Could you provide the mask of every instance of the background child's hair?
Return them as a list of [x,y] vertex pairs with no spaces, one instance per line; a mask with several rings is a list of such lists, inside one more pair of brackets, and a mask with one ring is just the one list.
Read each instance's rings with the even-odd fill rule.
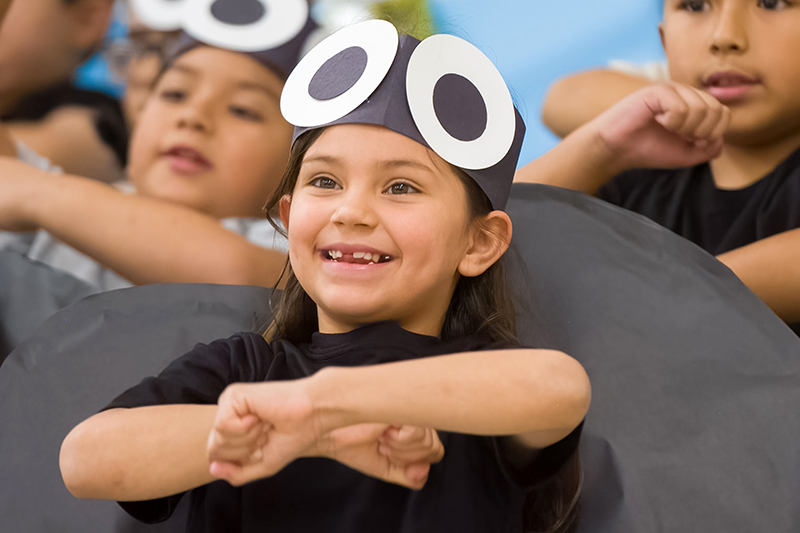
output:
[[[483,329],[495,342],[508,347],[518,346],[516,331],[516,307],[509,282],[504,256],[478,277],[460,277],[445,317],[441,335],[443,340],[464,337]],[[523,515],[524,531],[534,533],[566,533],[574,530],[577,525],[578,506],[577,499],[580,492],[581,478],[580,460],[577,453],[555,476],[530,492],[526,500]],[[312,334],[318,330],[317,307],[295,277],[288,259],[285,272],[288,276],[286,286],[274,311],[274,319],[263,336],[268,340],[280,338],[296,344],[310,342]],[[279,203],[282,197],[293,193],[306,152],[326,129],[322,128],[306,132],[295,141],[282,181],[264,208],[275,229],[286,235],[286,229],[276,222]],[[465,186],[472,219],[492,212],[491,202],[480,188],[466,173],[455,167],[451,167]]]
[[[502,258],[481,275],[473,278],[462,277],[457,285],[444,321],[441,337],[445,340],[471,335],[480,330],[487,332],[494,341],[513,346],[517,346],[516,327],[516,311],[511,291],[508,284],[504,262]],[[318,329],[317,307],[300,285],[287,261],[287,284],[275,312],[275,317],[265,335],[268,339],[281,338],[294,343],[309,342],[313,333]],[[307,132],[298,138],[294,144],[282,181],[265,207],[269,220],[277,230],[285,234],[285,230],[274,219],[281,197],[292,194],[307,150],[319,137],[325,129],[321,128]],[[489,200],[475,182],[461,170],[452,167],[465,186],[472,218],[487,214],[493,210]]]

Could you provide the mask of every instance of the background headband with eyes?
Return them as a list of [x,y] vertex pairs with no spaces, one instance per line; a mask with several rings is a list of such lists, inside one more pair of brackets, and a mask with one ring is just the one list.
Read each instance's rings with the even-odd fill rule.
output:
[[294,140],[308,130],[336,124],[361,123],[380,125],[407,136],[433,150],[446,161],[467,173],[482,189],[496,209],[503,209],[508,198],[525,131],[525,125],[514,104],[503,78],[488,58],[470,43],[451,35],[435,35],[421,42],[409,36],[400,37],[391,22],[372,20],[344,28],[319,44],[299,63],[286,82],[282,96],[281,108],[285,118],[295,126]]
[[161,31],[183,30],[184,35],[175,48],[169,51],[168,63],[197,46],[205,44],[247,54],[285,78],[298,62],[306,40],[317,27],[310,15],[308,0],[131,0],[131,5],[135,13],[147,27]]

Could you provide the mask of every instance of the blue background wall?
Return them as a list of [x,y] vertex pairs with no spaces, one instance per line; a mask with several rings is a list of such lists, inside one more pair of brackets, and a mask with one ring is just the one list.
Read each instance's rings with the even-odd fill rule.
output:
[[664,59],[657,28],[662,16],[662,0],[428,0],[440,31],[465,37],[481,49],[494,61],[510,86],[528,127],[520,163],[525,164],[550,149],[558,140],[540,121],[542,99],[548,87],[556,78],[575,70],[606,65],[611,59],[622,59],[638,63]]

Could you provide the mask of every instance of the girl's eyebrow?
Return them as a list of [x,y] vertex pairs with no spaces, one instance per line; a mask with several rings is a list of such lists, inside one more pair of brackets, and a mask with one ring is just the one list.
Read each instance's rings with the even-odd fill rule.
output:
[[262,84],[250,81],[242,81],[237,84],[237,87],[242,90],[250,91],[254,91],[263,93],[275,100],[280,100],[280,94],[275,92],[272,88]]
[[197,70],[185,65],[179,64],[173,64],[168,70],[167,72],[174,71],[193,76],[196,77],[200,74]]

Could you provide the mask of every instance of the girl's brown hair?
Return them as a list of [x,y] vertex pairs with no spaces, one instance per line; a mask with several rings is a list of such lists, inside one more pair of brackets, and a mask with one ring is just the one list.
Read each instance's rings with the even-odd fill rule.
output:
[[[476,277],[461,277],[456,286],[444,322],[441,334],[442,340],[465,337],[480,331],[486,332],[495,342],[508,347],[518,346],[516,330],[516,309],[503,256],[482,274]],[[526,533],[568,533],[577,525],[577,496],[580,490],[580,465],[577,453],[557,475],[543,485],[531,491],[526,499],[523,520]],[[317,307],[299,283],[287,258],[285,270],[287,281],[274,312],[274,319],[264,335],[267,340],[280,338],[296,344],[310,342],[312,334],[318,330]],[[286,237],[286,230],[276,221],[280,200],[293,192],[307,151],[326,129],[320,128],[304,133],[294,142],[289,160],[281,182],[265,207],[270,223]],[[474,181],[460,169],[451,167],[465,186],[471,215],[474,219],[492,212],[492,207],[488,198]]]

